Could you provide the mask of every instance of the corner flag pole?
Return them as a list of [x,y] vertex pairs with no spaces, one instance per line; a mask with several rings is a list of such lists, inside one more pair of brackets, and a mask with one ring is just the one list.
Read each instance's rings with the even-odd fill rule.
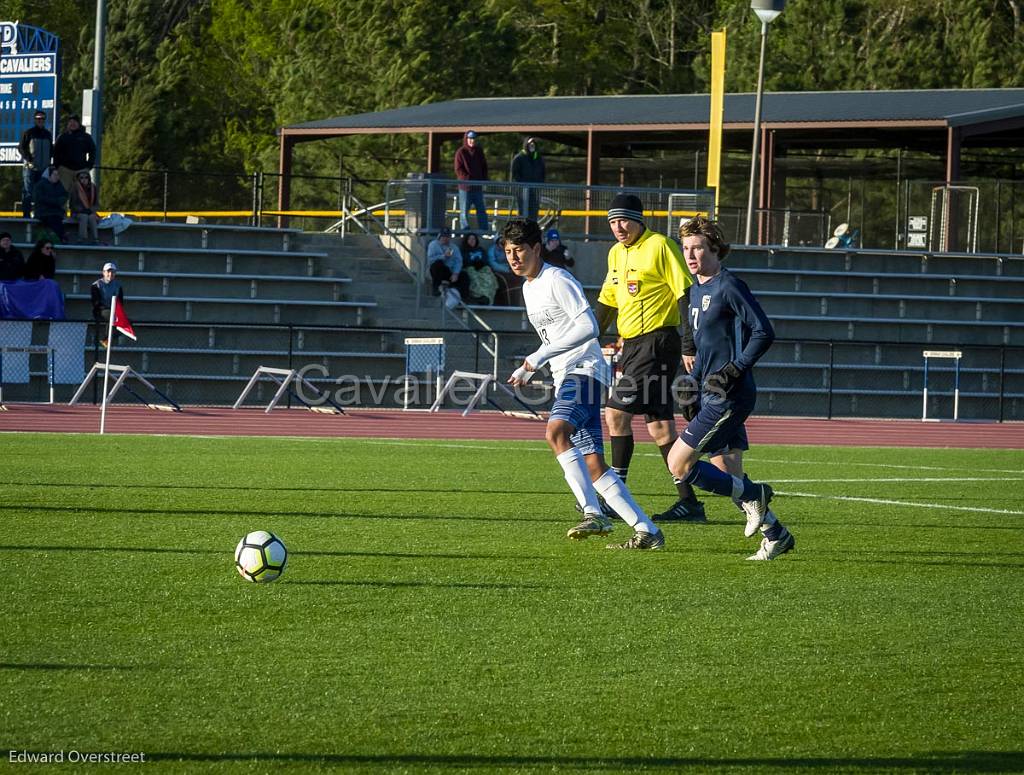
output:
[[100,434],[105,434],[105,418],[107,406],[107,395],[112,346],[113,344],[113,331],[114,321],[116,314],[116,306],[118,302],[116,293],[112,300],[108,329],[106,361],[105,365],[103,387],[103,398],[101,412]]

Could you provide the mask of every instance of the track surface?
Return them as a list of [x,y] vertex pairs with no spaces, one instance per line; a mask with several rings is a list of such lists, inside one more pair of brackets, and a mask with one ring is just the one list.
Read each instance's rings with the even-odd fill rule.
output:
[[[107,408],[106,432],[116,434],[409,438],[497,440],[538,440],[544,437],[543,423],[507,417],[495,412],[477,412],[463,419],[458,412],[425,413],[378,409],[350,409],[346,415],[323,415],[300,409],[280,409],[266,415],[263,410],[192,407],[178,413],[155,411],[145,407],[117,404]],[[833,446],[874,446],[1024,449],[1024,423],[926,423],[908,420],[830,420],[774,417],[752,419],[747,423],[748,435],[754,444],[801,444]],[[26,404],[7,404],[7,411],[0,411],[0,432],[98,432],[100,419],[99,407]],[[642,421],[633,425],[638,440],[649,439]]]

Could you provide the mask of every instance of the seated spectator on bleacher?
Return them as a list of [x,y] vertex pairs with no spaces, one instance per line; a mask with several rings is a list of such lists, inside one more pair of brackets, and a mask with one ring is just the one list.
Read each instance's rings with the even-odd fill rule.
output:
[[23,278],[25,273],[25,260],[20,250],[13,245],[11,233],[5,232],[0,232],[0,281],[15,281]]
[[45,237],[37,241],[25,265],[24,274],[24,279],[30,281],[55,278],[56,260],[56,254],[53,241]]
[[78,238],[80,243],[84,243],[88,240],[93,244],[98,243],[98,217],[96,211],[98,204],[98,188],[92,181],[91,174],[84,170],[77,173],[75,182],[69,195],[71,215],[78,222]]
[[[103,265],[101,277],[93,283],[90,290],[93,312],[93,317],[98,326],[105,325],[109,318],[112,300],[116,295],[120,303],[124,305],[124,293],[120,281],[116,279],[117,266],[112,262],[108,262]],[[105,335],[106,330],[105,326],[101,332]]]
[[545,262],[551,265],[568,269],[574,266],[575,262],[566,246],[561,243],[559,230],[550,227],[545,234],[545,240],[542,252],[542,257]]
[[57,167],[51,166],[44,177],[37,182],[33,190],[34,216],[41,223],[43,227],[53,232],[61,242],[65,239],[64,221],[68,196],[67,191],[61,183]]
[[428,269],[430,273],[434,295],[440,295],[440,291],[443,286],[454,288],[458,291],[461,297],[465,297],[468,290],[468,279],[463,272],[463,258],[458,247],[451,243],[451,232],[447,229],[442,229],[436,238],[429,243],[427,253]]
[[522,305],[521,287],[525,279],[513,273],[505,255],[503,240],[499,235],[488,250],[488,263],[495,275],[498,282],[499,291],[496,297],[495,303],[504,306],[518,306]]
[[498,281],[488,262],[487,256],[479,241],[478,236],[474,233],[468,233],[462,241],[462,251],[464,258],[464,271],[468,279],[468,292],[465,299],[470,303],[489,305],[493,304],[498,287]]

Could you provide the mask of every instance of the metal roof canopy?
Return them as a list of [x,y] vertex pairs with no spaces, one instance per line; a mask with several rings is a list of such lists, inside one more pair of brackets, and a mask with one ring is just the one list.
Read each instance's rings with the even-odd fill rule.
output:
[[[292,150],[295,143],[358,134],[427,134],[427,172],[440,170],[442,142],[459,137],[470,127],[482,133],[521,133],[587,149],[587,185],[597,185],[602,146],[619,145],[627,140],[640,141],[647,147],[705,146],[709,127],[710,95],[641,95],[471,98],[305,122],[280,128],[280,170],[279,209],[289,210]],[[1004,89],[785,92],[765,93],[762,120],[762,181],[772,178],[774,156],[780,148],[816,147],[883,148],[902,147],[926,150],[946,157],[946,180],[951,183],[959,179],[961,147],[966,144],[984,147],[1024,146],[1024,88]],[[753,128],[755,94],[726,94],[723,125],[726,147],[746,148]],[[768,187],[761,185],[759,208],[769,207]]]

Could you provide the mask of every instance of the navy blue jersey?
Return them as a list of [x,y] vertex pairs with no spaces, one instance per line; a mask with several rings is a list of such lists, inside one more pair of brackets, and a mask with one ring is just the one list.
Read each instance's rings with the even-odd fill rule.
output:
[[774,339],[774,330],[767,316],[744,281],[723,267],[719,274],[702,284],[696,278],[690,292],[690,321],[692,325],[697,353],[695,365],[692,374],[702,385],[710,374],[720,370],[731,361],[744,371],[743,381],[730,393],[729,398],[738,401],[752,400],[757,395],[751,368],[770,347]]

